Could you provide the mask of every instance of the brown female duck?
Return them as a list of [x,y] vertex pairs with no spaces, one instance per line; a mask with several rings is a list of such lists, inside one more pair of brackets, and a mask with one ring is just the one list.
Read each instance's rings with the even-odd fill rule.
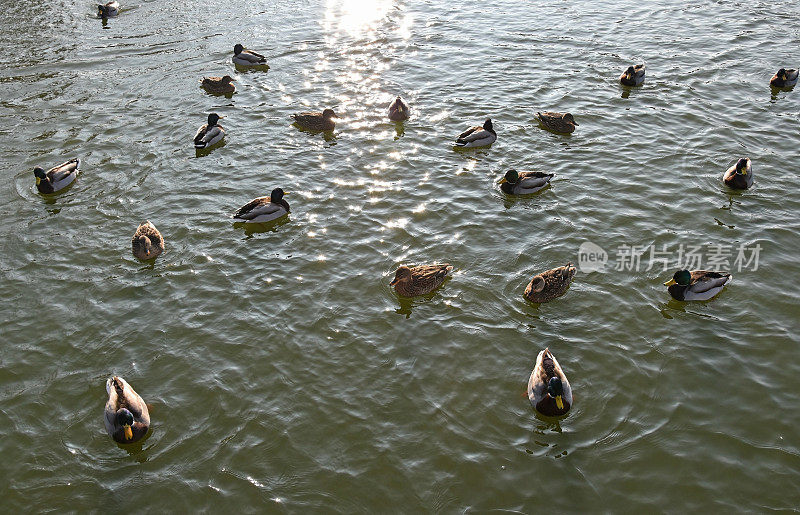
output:
[[221,77],[205,77],[200,81],[203,89],[212,94],[231,94],[235,92],[236,88],[234,84],[233,85],[234,80],[231,76],[227,75]]
[[398,295],[405,297],[412,297],[429,293],[441,286],[448,274],[453,268],[449,263],[439,264],[421,265],[413,267],[402,265],[396,271],[395,277],[389,286],[394,286]]
[[163,252],[165,247],[163,238],[161,234],[158,230],[149,220],[140,224],[132,238],[132,253],[138,259],[144,261],[155,259]]
[[537,116],[539,121],[544,128],[553,132],[568,134],[575,131],[575,127],[579,125],[575,122],[573,117],[570,113],[548,112],[537,112]]
[[525,298],[532,302],[539,303],[543,303],[548,302],[566,293],[576,272],[576,268],[570,263],[564,266],[545,271],[533,277],[526,289],[524,293]]
[[338,117],[332,109],[328,108],[321,112],[304,112],[293,115],[296,124],[303,129],[316,132],[331,131],[335,129],[335,123],[332,118]]

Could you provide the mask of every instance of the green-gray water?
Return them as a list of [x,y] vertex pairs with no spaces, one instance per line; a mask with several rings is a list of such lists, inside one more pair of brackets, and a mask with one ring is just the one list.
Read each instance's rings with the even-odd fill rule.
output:
[[[259,510],[368,512],[401,511],[762,511],[800,507],[800,390],[797,159],[800,146],[800,90],[771,94],[767,80],[780,67],[798,67],[799,4],[755,2],[499,2],[477,5],[431,1],[130,2],[103,27],[92,2],[58,2],[43,8],[16,1],[3,5],[0,108],[2,349],[0,353],[0,505],[13,511]],[[620,246],[761,245],[759,269],[733,270],[734,281],[713,301],[687,304],[671,300],[663,285],[674,269],[615,270]],[[140,449],[121,449],[108,438],[102,423],[106,378],[114,372],[125,377],[152,406],[153,433]],[[572,412],[559,422],[537,418],[523,392],[537,353],[547,345],[561,361],[576,395]],[[578,259],[578,247],[588,240],[608,250],[611,260],[602,272],[578,273],[567,295],[541,307],[527,303],[521,294],[533,274]],[[409,303],[397,300],[388,284],[397,265],[448,260],[457,272],[435,295]],[[226,219],[237,207],[279,185],[288,190],[290,221],[249,234]],[[83,159],[83,174],[69,191],[51,200],[36,193],[32,168],[52,166],[77,155]],[[555,172],[552,187],[530,198],[506,199],[495,183],[510,168]],[[151,219],[166,237],[167,250],[151,268],[130,255],[130,237],[144,219]],[[332,106],[341,117],[332,141],[291,127],[290,113]],[[500,136],[491,149],[457,152],[450,148],[455,135],[490,115]],[[210,110],[225,114],[226,145],[197,158],[191,139]],[[743,154],[753,158],[755,187],[735,195],[720,183],[723,171]],[[536,110],[571,111],[580,125],[571,137],[544,132],[534,120]],[[268,55],[269,72],[236,73],[229,59],[237,41]],[[208,96],[197,85],[201,76],[234,74],[238,90],[231,99]],[[402,135],[385,118],[385,107],[399,92],[415,110]],[[646,61],[646,85],[628,92],[616,83],[623,68]]]

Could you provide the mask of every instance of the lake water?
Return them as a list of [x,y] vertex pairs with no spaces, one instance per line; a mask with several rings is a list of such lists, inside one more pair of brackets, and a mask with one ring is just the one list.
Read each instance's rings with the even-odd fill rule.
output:
[[[0,504],[11,511],[284,511],[288,512],[643,511],[768,511],[800,507],[799,221],[796,164],[800,142],[800,90],[772,93],[767,83],[778,67],[798,67],[800,4],[756,2],[500,2],[478,4],[426,1],[125,2],[120,16],[105,23],[95,18],[95,3],[55,1],[44,8],[20,2],[3,5],[0,65],[1,233],[0,453],[3,457]],[[688,304],[671,300],[663,285],[677,266],[624,260],[630,246],[675,252],[681,246],[726,247],[734,280],[717,299]],[[141,446],[117,447],[103,430],[104,382],[113,373],[123,375],[151,406],[152,434]],[[537,418],[524,393],[538,351],[552,349],[576,392],[573,410],[562,420]],[[607,265],[597,272],[579,271],[568,294],[548,304],[530,305],[521,295],[534,274],[578,259],[578,248],[589,241],[608,253]],[[388,285],[399,263],[452,262],[456,273],[437,293],[411,302],[398,299]],[[289,191],[290,219],[252,231],[233,226],[228,216],[242,204],[279,186]],[[36,193],[32,170],[81,156],[82,174],[72,189],[50,200]],[[525,198],[505,197],[495,183],[511,167],[556,173],[549,189]],[[168,249],[151,267],[132,258],[129,238],[145,218],[161,229]],[[332,139],[292,128],[291,113],[333,107],[340,117]],[[226,145],[197,157],[191,139],[211,110],[225,115]],[[453,151],[455,135],[491,116],[500,139],[488,150]],[[744,193],[732,193],[720,182],[723,172],[742,155],[752,158],[756,184]],[[580,125],[571,137],[545,132],[534,120],[538,110],[571,111]],[[229,60],[238,41],[268,56],[270,71],[237,73]],[[198,87],[200,77],[233,74],[238,90],[231,98],[209,96]],[[399,127],[385,119],[386,105],[399,93],[413,106],[413,118]],[[625,66],[646,62],[646,85],[627,91],[616,82]],[[759,263],[736,267],[737,249],[759,246]]]

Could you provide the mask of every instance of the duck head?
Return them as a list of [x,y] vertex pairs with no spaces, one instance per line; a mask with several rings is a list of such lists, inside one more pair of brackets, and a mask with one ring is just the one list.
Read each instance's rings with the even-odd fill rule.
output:
[[211,113],[208,117],[208,126],[211,127],[217,125],[218,121],[225,116],[221,116],[215,113]]
[[626,71],[625,74],[626,74],[626,78],[631,79],[635,73],[635,69],[634,66],[629,66]]
[[504,178],[499,181],[498,184],[510,183],[511,184],[515,184],[519,181],[519,176],[518,172],[514,169],[510,169],[505,174]]
[[550,396],[554,398],[557,406],[559,410],[564,410],[563,397],[563,393],[564,395],[562,380],[558,377],[552,377],[549,381],[547,391]]
[[786,72],[785,68],[780,68],[776,74],[779,79],[784,80],[786,79]]
[[566,113],[562,116],[562,120],[565,122],[570,123],[576,126],[578,126],[577,122],[575,122],[573,115],[570,114],[572,113]]
[[133,439],[132,425],[134,424],[134,418],[131,412],[126,408],[120,408],[116,413],[115,421],[118,426],[122,427],[126,441]]
[[230,83],[234,81],[234,80],[231,76],[227,75],[226,75],[222,77],[222,82],[226,83]]
[[748,162],[747,158],[741,158],[737,161],[736,168],[736,173],[743,175],[747,175],[747,162]]
[[338,118],[333,109],[328,108],[324,110],[322,114],[324,119],[329,119],[334,117]]
[[244,49],[243,45],[241,44],[236,44],[234,47],[234,55],[237,55],[241,53]]
[[270,201],[273,203],[280,203],[284,196],[285,195],[287,194],[283,189],[278,187],[278,188],[273,189],[270,196]]
[[483,129],[484,129],[490,132],[494,132],[493,125],[493,124],[490,118],[487,118],[483,125]]
[[44,180],[46,181],[47,179],[45,171],[41,168],[39,167],[35,167],[33,171],[36,179],[36,185],[38,185]]
[[140,245],[144,252],[144,256],[143,256],[145,260],[150,259],[153,248],[152,243],[149,237],[141,235],[138,239]]
[[688,286],[691,281],[691,274],[687,269],[676,271],[672,279],[664,283],[665,286],[671,286],[677,284],[681,286]]
[[411,271],[406,265],[401,265],[396,271],[395,277],[390,284],[390,286],[395,286],[398,282],[405,281],[411,279],[412,275]]

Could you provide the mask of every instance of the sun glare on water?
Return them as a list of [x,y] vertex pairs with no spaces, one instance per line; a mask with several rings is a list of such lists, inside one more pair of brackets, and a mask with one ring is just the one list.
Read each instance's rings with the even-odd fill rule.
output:
[[346,32],[353,36],[357,36],[373,30],[378,22],[386,16],[392,4],[390,0],[328,0],[326,11],[326,22],[342,31]]

